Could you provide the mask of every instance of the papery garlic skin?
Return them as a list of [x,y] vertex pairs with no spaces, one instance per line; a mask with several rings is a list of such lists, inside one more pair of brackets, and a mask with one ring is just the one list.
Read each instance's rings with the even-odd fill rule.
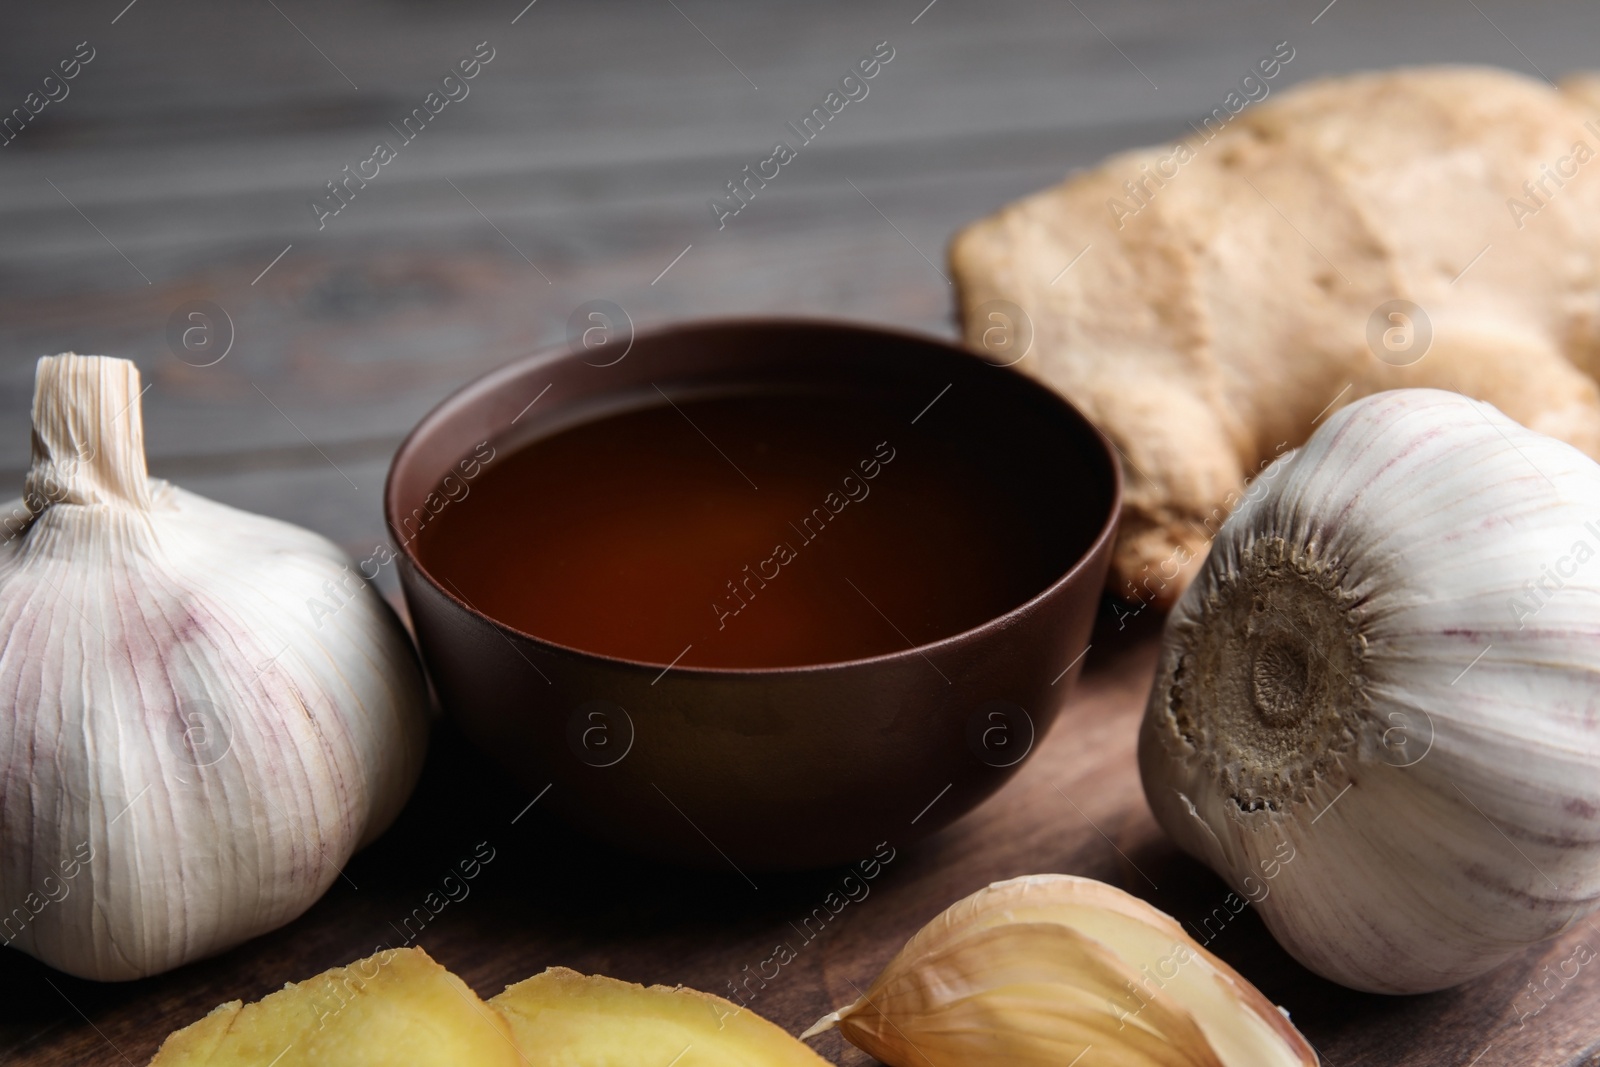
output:
[[996,883],[956,903],[920,930],[855,1002],[822,1018],[802,1038],[836,1027],[851,1042],[892,1067],[1064,1067],[1093,1050],[1093,1061],[1141,1067],[1316,1067],[1316,1053],[1281,1013],[1247,981],[1195,942],[1172,917],[1113,886],[1076,876],[1043,874]]
[[[211,502],[145,475],[137,368],[125,361],[67,354],[40,360],[36,381],[34,462],[22,508],[35,512],[30,524],[0,547],[0,939],[70,974],[101,980],[137,979],[225,949],[295,919],[329,887],[350,855],[394,820],[420,772],[427,730],[424,684],[409,639],[375,590],[352,578],[348,559],[333,543],[304,529]],[[313,598],[337,609],[318,613],[307,606]]]
[[[1221,530],[1204,567],[1171,616],[1139,743],[1146,796],[1166,832],[1252,900],[1276,939],[1307,967],[1348,987],[1408,994],[1451,986],[1482,974],[1527,946],[1560,934],[1600,902],[1600,468],[1571,446],[1526,430],[1490,406],[1441,390],[1404,390],[1375,395],[1335,413],[1304,447],[1276,462]],[[1291,865],[1273,862],[1283,841],[1294,848]]]

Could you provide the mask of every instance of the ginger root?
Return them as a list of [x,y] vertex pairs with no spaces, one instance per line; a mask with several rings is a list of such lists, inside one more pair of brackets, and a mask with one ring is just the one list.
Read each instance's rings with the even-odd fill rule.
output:
[[487,1003],[418,947],[386,951],[280,990],[251,1005],[230,1002],[167,1038],[149,1067],[460,1067],[612,1067],[624,1064],[672,1064],[676,1067],[826,1067],[826,1062],[776,1025],[726,1000],[685,988],[647,987],[555,967],[510,987]]
[[1111,438],[1123,456],[1124,508],[1109,591],[1131,603],[1170,607],[1199,567],[1220,524],[1277,456],[1305,441],[1330,411],[1374,392],[1415,386],[1451,389],[1491,403],[1523,424],[1600,457],[1600,161],[1600,77],[1569,79],[1559,91],[1521,75],[1485,68],[1440,67],[1316,80],[1231,116],[1221,109],[1179,144],[1129,151],[962,229],[950,250],[969,345],[998,355],[1016,316],[1007,301],[1031,320],[1032,345],[1015,365],[1065,394]]

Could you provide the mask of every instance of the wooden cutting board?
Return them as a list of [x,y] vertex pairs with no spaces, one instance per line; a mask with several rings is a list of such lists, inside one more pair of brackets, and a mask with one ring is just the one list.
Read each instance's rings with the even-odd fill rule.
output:
[[[0,953],[0,1047],[10,1047],[5,1065],[144,1065],[165,1035],[228,999],[256,997],[409,936],[485,996],[552,964],[648,983],[682,984],[725,995],[740,983],[751,1006],[794,1033],[856,994],[916,929],[950,903],[992,881],[1040,871],[1077,873],[1108,881],[1159,905],[1195,930],[1225,904],[1227,886],[1164,839],[1145,805],[1135,764],[1135,739],[1154,663],[1159,619],[1143,618],[1122,633],[1110,617],[1100,626],[1071,706],[1010,783],[976,811],[925,842],[898,849],[875,880],[805,940],[798,928],[840,884],[845,871],[756,876],[754,886],[732,871],[691,872],[651,865],[596,847],[550,818],[486,764],[446,723],[439,728],[422,784],[400,821],[383,839],[353,860],[328,894],[296,923],[220,957],[142,982],[106,986],[70,979],[13,952]],[[1600,948],[1600,936],[1587,924],[1459,990],[1396,999],[1355,993],[1316,978],[1283,954],[1248,908],[1222,925],[1211,919],[1209,946],[1288,1010],[1331,1067],[1360,1064],[1441,1067],[1600,1064],[1600,982],[1585,968],[1567,982],[1558,977],[1580,942]],[[491,855],[473,881],[424,925],[414,917],[460,860]],[[843,1066],[875,1063],[831,1033],[815,1043],[823,1056]],[[768,981],[752,980],[780,942],[793,947],[796,957]],[[1540,1000],[1529,990],[1548,981]]]

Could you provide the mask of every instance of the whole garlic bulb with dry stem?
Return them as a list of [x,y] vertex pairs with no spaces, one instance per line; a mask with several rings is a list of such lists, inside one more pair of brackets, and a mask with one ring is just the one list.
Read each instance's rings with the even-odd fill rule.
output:
[[[1448,987],[1482,974],[1526,946],[1562,933],[1600,902],[1600,466],[1570,446],[1527,430],[1488,406],[1442,390],[1404,390],[1374,395],[1337,412],[1302,448],[1278,461],[1222,529],[1201,572],[1171,615],[1139,743],[1145,794],[1161,824],[1178,843],[1254,899],[1267,926],[1287,949],[1313,971],[1357,989],[1401,994]],[[1287,840],[1297,858],[1279,871],[1271,856]]]
[[1242,977],[1195,942],[1172,917],[1113,886],[1076,876],[1043,874],[996,883],[954,904],[918,932],[855,1003],[823,1017],[802,1039],[836,1027],[851,1042],[892,1067],[1067,1067],[1093,1051],[1091,1062],[1146,1067],[1316,1067],[1316,1053],[1281,1012]]
[[379,834],[399,812],[420,770],[426,738],[425,692],[414,652],[393,614],[332,543],[306,530],[211,502],[145,475],[138,369],[127,361],[66,354],[40,359],[35,380],[33,458],[25,498],[9,507],[0,567],[0,940],[74,975],[103,980],[140,978],[225,949],[294,919],[325,892],[355,848]]

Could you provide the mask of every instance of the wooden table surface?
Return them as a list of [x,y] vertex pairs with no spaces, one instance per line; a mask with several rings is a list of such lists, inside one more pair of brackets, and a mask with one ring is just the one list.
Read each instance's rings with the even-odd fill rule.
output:
[[[915,0],[732,5],[700,0],[268,3],[100,0],[74,5],[11,5],[0,18],[0,113],[19,105],[61,59],[93,53],[69,87],[0,150],[0,481],[21,488],[34,357],[67,349],[135,358],[152,387],[144,398],[151,470],[202,494],[318,529],[364,557],[384,538],[378,498],[389,456],[405,431],[447,391],[490,367],[566,337],[568,315],[587,300],[614,300],[640,327],[703,314],[774,312],[844,316],[954,334],[942,250],[955,227],[1112,150],[1176,136],[1281,40],[1296,50],[1277,88],[1317,75],[1414,62],[1488,62],[1554,78],[1592,62],[1600,11],[1577,2],[1524,7],[1507,0],[1153,3]],[[400,822],[300,921],[220,957],[144,982],[107,986],[70,979],[13,952],[0,952],[0,1064],[145,1064],[164,1035],[228,998],[250,998],[366,953],[479,841],[496,851],[468,898],[446,908],[420,942],[485,995],[550,964],[724,992],[833,887],[839,872],[759,879],[658,869],[593,847],[534,810],[512,826],[527,800],[442,726],[418,792]],[[972,815],[895,857],[865,899],[846,908],[751,1005],[793,1031],[853,996],[911,932],[949,903],[993,880],[1041,870],[1108,879],[1193,922],[1224,900],[1225,885],[1162,839],[1143,801],[1132,756],[1160,620],[1146,617],[1125,631],[1102,624],[1073,704],[1013,781]],[[1518,995],[1592,932],[1581,929],[1460,990],[1407,999],[1355,995],[1314,978],[1287,958],[1247,911],[1212,946],[1290,1011],[1330,1065],[1600,1065],[1600,979],[1586,969],[1534,1018]],[[895,52],[870,89],[722,230],[706,204],[882,40]],[[477,79],[321,228],[309,202],[356,162],[482,41],[494,54]],[[172,344],[168,325],[213,304],[210,348]],[[817,1047],[841,1065],[868,1061],[830,1034]]]

